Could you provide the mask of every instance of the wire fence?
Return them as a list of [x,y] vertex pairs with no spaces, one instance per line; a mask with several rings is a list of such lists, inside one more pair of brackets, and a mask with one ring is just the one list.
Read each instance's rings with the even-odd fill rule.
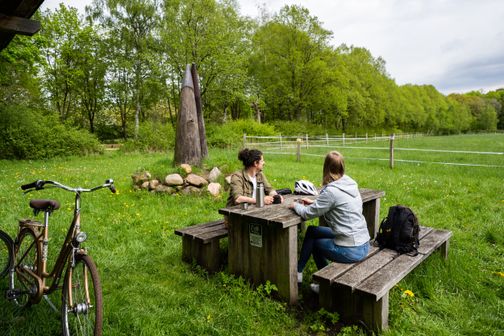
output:
[[[388,161],[390,168],[394,168],[395,163],[430,164],[453,166],[472,167],[504,168],[504,152],[421,148],[397,147],[395,141],[422,137],[427,135],[416,133],[412,134],[385,135],[361,136],[353,136],[349,137],[344,134],[340,136],[331,136],[327,134],[323,136],[251,136],[243,135],[243,147],[259,148],[267,155],[295,155],[298,162],[303,157],[324,157],[325,153],[317,153],[322,149],[326,151],[331,150],[358,150],[357,155],[345,155],[348,159],[372,161]],[[492,158],[482,163],[480,158],[474,159],[474,156],[483,156]],[[443,155],[441,159],[436,159],[435,155]],[[370,156],[369,152],[381,154]],[[384,143],[388,146],[375,146]],[[401,158],[397,158],[398,152]]]

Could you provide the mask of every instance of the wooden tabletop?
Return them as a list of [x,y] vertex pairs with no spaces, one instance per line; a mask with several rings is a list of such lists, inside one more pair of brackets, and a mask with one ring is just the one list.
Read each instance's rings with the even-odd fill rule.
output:
[[[260,223],[264,225],[269,225],[280,228],[285,228],[296,225],[302,222],[301,217],[296,214],[293,210],[288,208],[289,204],[290,204],[297,199],[305,197],[315,199],[315,196],[289,195],[284,195],[284,202],[281,204],[264,205],[261,209],[250,203],[247,210],[242,209],[241,205],[219,209],[219,213],[228,216],[240,216],[248,222]],[[373,190],[369,189],[360,189],[361,196],[364,203],[384,196],[384,191]]]

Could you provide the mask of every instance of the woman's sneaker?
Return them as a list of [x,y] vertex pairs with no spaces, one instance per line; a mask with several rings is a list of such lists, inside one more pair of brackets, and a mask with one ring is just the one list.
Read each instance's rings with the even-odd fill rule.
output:
[[313,283],[311,283],[310,286],[310,288],[314,293],[319,294],[320,288],[319,284]]

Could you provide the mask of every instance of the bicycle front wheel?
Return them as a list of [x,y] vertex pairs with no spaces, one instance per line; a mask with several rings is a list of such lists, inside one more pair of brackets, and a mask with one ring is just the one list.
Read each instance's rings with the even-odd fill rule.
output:
[[13,246],[12,241],[8,235],[4,231],[0,231],[0,278],[3,278],[8,272],[11,267],[13,260]]
[[90,256],[78,254],[75,258],[75,266],[67,268],[62,295],[62,324],[64,336],[77,335],[93,335],[98,336],[102,335],[103,308],[102,305],[102,293],[101,286],[96,266]]

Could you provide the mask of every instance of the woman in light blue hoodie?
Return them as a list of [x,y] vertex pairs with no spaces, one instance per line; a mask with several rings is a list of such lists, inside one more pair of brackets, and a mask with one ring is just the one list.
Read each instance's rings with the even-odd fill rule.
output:
[[[321,269],[327,265],[327,260],[345,263],[357,262],[364,259],[368,255],[370,237],[365,219],[362,213],[362,201],[357,183],[351,178],[344,174],[344,161],[342,155],[335,150],[326,155],[323,170],[323,186],[319,196],[314,200],[303,198],[301,203],[295,202],[289,206],[306,221],[319,216],[321,222],[325,222],[326,226],[308,226],[305,236],[298,263],[298,282],[302,282],[302,272],[311,254],[318,268]],[[317,290],[316,285],[311,288]]]

